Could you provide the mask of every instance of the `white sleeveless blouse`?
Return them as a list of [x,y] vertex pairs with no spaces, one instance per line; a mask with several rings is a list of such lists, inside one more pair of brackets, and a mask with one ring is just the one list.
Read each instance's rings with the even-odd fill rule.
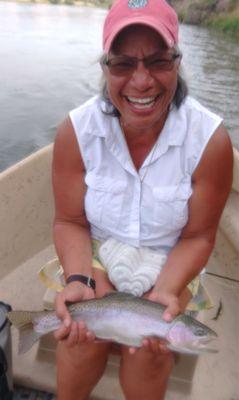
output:
[[147,157],[138,172],[133,163],[117,117],[108,116],[102,112],[107,106],[100,96],[96,96],[88,101],[83,105],[70,112],[70,116],[75,132],[86,171],[85,180],[87,187],[85,202],[86,215],[91,227],[92,238],[102,241],[111,237],[133,246],[138,247],[146,246],[167,254],[177,241],[188,218],[188,201],[192,193],[192,186],[191,177],[201,158],[206,145],[220,123],[222,119],[205,108],[191,97],[187,97],[179,109],[172,107],[156,145]]

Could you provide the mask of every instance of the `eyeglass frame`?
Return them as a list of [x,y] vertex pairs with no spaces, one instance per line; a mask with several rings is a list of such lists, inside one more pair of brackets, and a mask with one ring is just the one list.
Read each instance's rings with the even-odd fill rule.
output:
[[[100,64],[103,65],[107,66],[109,70],[112,75],[120,76],[129,75],[133,74],[133,73],[137,67],[139,62],[141,61],[144,63],[144,67],[153,75],[153,74],[157,74],[157,72],[167,71],[171,71],[173,68],[176,60],[179,59],[179,62],[182,58],[182,54],[181,51],[177,48],[175,53],[171,53],[171,60],[167,60],[168,62],[173,64],[168,68],[156,68],[155,71],[153,69],[150,69],[150,65],[146,63],[150,63],[150,59],[151,60],[157,59],[157,56],[161,54],[166,54],[161,51],[157,52],[146,57],[142,58],[133,57],[125,55],[115,56],[110,59],[109,60],[108,55],[104,55],[100,61]],[[128,67],[128,72],[126,69],[121,71],[116,72],[112,72],[112,65],[110,65],[110,61],[117,59],[123,59],[123,58],[128,61],[132,65]]]

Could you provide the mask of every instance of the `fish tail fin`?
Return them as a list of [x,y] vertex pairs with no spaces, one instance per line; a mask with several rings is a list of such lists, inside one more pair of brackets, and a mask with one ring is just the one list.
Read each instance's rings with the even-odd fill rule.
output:
[[34,332],[34,328],[32,320],[33,320],[33,315],[37,314],[35,312],[25,311],[12,311],[7,314],[8,318],[13,325],[14,326],[19,330],[19,343],[18,354],[22,354],[28,351],[33,345],[42,335],[41,333]]

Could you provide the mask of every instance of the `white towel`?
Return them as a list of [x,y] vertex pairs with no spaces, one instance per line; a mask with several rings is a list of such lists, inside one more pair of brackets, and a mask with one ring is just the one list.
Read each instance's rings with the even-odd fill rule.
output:
[[153,287],[166,261],[167,256],[147,247],[137,248],[121,242],[114,239],[110,238],[101,245],[99,249],[99,256],[100,260],[107,271],[110,280],[119,291],[130,293],[140,297],[152,287]]

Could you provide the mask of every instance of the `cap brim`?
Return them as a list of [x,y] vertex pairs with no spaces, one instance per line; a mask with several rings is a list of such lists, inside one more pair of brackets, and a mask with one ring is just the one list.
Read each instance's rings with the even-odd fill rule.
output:
[[171,36],[169,31],[165,27],[162,23],[160,25],[158,19],[157,21],[151,20],[149,17],[146,22],[144,16],[141,17],[135,18],[132,21],[132,18],[126,19],[123,20],[125,21],[120,21],[120,23],[115,25],[114,28],[109,36],[106,40],[104,44],[104,50],[107,54],[109,52],[111,48],[114,41],[119,33],[124,29],[129,26],[138,24],[140,25],[144,25],[150,27],[155,30],[161,36],[168,48],[172,48],[174,46],[175,42],[173,38]]

